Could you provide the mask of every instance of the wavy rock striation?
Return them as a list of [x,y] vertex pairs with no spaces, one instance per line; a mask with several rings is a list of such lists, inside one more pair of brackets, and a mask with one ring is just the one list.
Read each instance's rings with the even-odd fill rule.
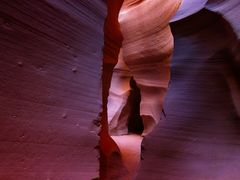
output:
[[175,48],[171,68],[171,82],[164,105],[166,116],[166,121],[155,128],[153,132],[143,140],[144,149],[144,157],[136,179],[156,179],[157,176],[161,179],[178,179],[182,180],[199,179],[238,179],[240,175],[238,171],[240,165],[239,160],[239,146],[238,148],[240,134],[239,123],[239,104],[237,103],[239,98],[239,83],[238,78],[236,53],[233,52],[233,48],[240,50],[233,45],[238,41],[233,27],[221,16],[207,10],[201,10],[196,14],[171,24],[174,38],[174,44]]
[[[111,84],[108,106],[109,111],[108,118],[110,133],[119,147],[123,159],[123,163],[130,174],[123,179],[132,179],[135,175],[136,170],[140,159],[140,145],[142,140],[141,136],[131,135],[134,134],[146,135],[151,132],[158,122],[160,118],[163,101],[168,86],[170,75],[170,61],[173,49],[173,38],[168,24],[170,19],[176,11],[181,1],[170,2],[158,1],[124,1],[123,6],[120,12],[119,17],[120,24],[123,37],[123,45],[118,59],[118,63],[115,67]],[[136,160],[130,160],[127,149],[135,156]],[[148,12],[154,12],[154,16],[144,16]],[[127,166],[131,162],[135,161],[132,167]],[[136,152],[131,148],[135,144]],[[124,136],[116,136],[118,135],[126,135]]]
[[[0,66],[0,160],[0,179],[29,180],[55,179],[88,180],[98,177],[100,172],[100,179],[148,179],[209,180],[240,179],[239,141],[240,137],[239,121],[240,111],[240,60],[239,41],[240,27],[239,18],[240,4],[239,0],[183,0],[180,6],[180,1],[150,0],[87,0],[83,1],[71,0],[44,0],[33,2],[25,0],[1,0],[0,5]],[[97,131],[100,137],[100,171],[97,152],[94,148],[98,142]],[[167,92],[169,81],[171,86]],[[101,126],[100,132],[96,126]],[[171,21],[171,30],[168,22]]]
[[[167,2],[161,4],[161,1],[125,1],[119,17],[122,33],[124,38],[122,50],[118,63],[114,70],[109,99],[109,116],[110,132],[121,149],[123,136],[119,136],[119,143],[116,135],[122,135],[131,137],[132,133],[129,129],[129,123],[133,121],[138,129],[143,122],[143,132],[136,131],[137,134],[148,135],[143,141],[144,151],[143,160],[136,179],[155,179],[159,177],[163,179],[210,179],[220,179],[239,178],[239,173],[235,170],[240,167],[237,159],[232,165],[228,166],[232,157],[237,158],[237,154],[234,150],[235,138],[239,136],[238,126],[239,110],[239,47],[238,32],[239,23],[236,18],[239,10],[239,1],[190,1],[184,0],[175,16],[171,19],[175,45],[172,67],[172,73],[171,84],[164,107],[167,116],[165,121],[156,126],[161,118],[163,101],[169,81],[169,60],[173,46],[170,30],[167,25],[178,3],[170,6]],[[132,105],[131,94],[133,90],[130,83],[133,76],[140,91],[139,109],[132,120],[132,110],[139,105]],[[151,12],[151,16],[146,16],[147,12]],[[224,155],[224,161],[219,157]],[[215,157],[214,153],[221,154]],[[164,8],[162,12],[160,7]]]
[[[119,18],[124,39],[122,49],[122,53],[119,59],[119,63],[115,69],[116,73],[112,85],[111,92],[113,97],[109,98],[118,98],[126,101],[130,87],[128,84],[131,77],[136,81],[136,85],[140,90],[141,95],[140,110],[140,116],[142,117],[144,126],[143,135],[148,134],[158,122],[160,118],[163,100],[166,90],[168,86],[170,70],[170,63],[173,47],[173,40],[168,23],[171,17],[176,11],[179,5],[180,1],[165,3],[162,1],[151,2],[147,1],[136,2],[129,5],[127,0],[123,5]],[[118,107],[118,115],[113,113],[110,116],[114,120],[120,116],[119,111],[125,103],[120,101],[116,102],[120,104],[115,106]],[[153,16],[144,16],[148,11],[155,12]],[[139,16],[143,18],[136,19]]]
[[0,180],[33,180],[53,179],[64,180],[68,179],[75,180],[88,180],[99,176],[99,164],[97,151],[93,148],[98,144],[98,136],[92,131],[96,129],[92,122],[101,110],[100,83],[102,56],[102,49],[104,40],[103,27],[106,14],[106,6],[99,0],[83,1],[70,0],[66,1],[29,1],[25,0],[17,1],[1,0],[0,5],[0,41],[1,45],[0,52],[0,128]]

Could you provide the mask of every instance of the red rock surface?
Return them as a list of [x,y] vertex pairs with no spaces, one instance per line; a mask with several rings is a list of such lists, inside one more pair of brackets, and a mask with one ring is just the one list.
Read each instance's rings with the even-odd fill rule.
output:
[[[239,127],[240,101],[239,69],[240,65],[239,37],[240,29],[239,16],[240,4],[239,0],[184,0],[180,6],[180,1],[150,0],[110,0],[103,1],[93,0],[80,1],[74,0],[59,1],[47,0],[36,1],[15,0],[1,0],[0,5],[0,83],[0,180],[40,180],[44,179],[69,180],[87,180],[100,176],[99,179],[176,180],[218,180],[239,179],[240,158],[240,131]],[[98,145],[99,119],[101,119],[100,148],[99,152],[94,148]],[[140,145],[143,137],[142,152]]]

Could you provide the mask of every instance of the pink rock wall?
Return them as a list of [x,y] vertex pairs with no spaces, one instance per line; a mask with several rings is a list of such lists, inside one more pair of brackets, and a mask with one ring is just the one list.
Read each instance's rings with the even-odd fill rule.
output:
[[[0,5],[0,83],[0,180],[54,179],[59,180],[88,180],[98,177],[102,179],[153,179],[206,180],[239,179],[239,142],[239,130],[240,98],[239,73],[240,61],[239,40],[240,24],[238,19],[240,4],[238,0],[202,0],[196,1],[184,0],[175,16],[171,18],[179,6],[180,1],[147,0],[81,1],[73,0],[61,1],[43,0],[34,2],[23,0],[1,0]],[[143,126],[133,127],[141,114]],[[99,140],[100,117],[101,118],[100,151],[95,150]],[[129,128],[129,113],[134,120]],[[132,75],[136,83],[129,84]],[[128,102],[127,111],[121,111]],[[141,147],[142,138],[141,134],[145,136]],[[171,32],[168,24],[171,20]],[[110,106],[107,113],[107,102]],[[169,80],[170,86],[167,92]],[[110,85],[110,97],[108,98]],[[139,131],[134,129],[140,127]]]
[[[130,112],[124,109],[128,99],[130,88],[128,84],[131,76],[135,78],[141,94],[141,105],[145,102],[152,102],[139,110],[141,115],[150,113],[155,122],[149,129],[149,119],[144,121],[144,135],[149,134],[143,140],[143,160],[137,174],[136,179],[178,179],[236,179],[240,176],[236,170],[239,166],[238,160],[231,161],[232,156],[237,159],[238,155],[233,148],[235,142],[233,137],[238,136],[239,89],[237,68],[238,64],[238,54],[239,50],[237,30],[238,24],[234,19],[238,10],[238,3],[233,9],[234,1],[223,3],[202,1],[194,2],[184,1],[176,15],[172,20],[172,29],[175,40],[175,47],[173,59],[171,84],[164,107],[167,117],[162,117],[163,121],[154,129],[160,117],[154,116],[154,112],[161,114],[162,100],[164,95],[154,90],[146,92],[140,83],[149,81],[157,83],[166,82],[166,88],[168,81],[162,79],[164,73],[156,64],[157,57],[163,61],[165,56],[154,56],[154,51],[148,50],[152,47],[158,47],[156,26],[161,30],[161,21],[147,16],[143,16],[141,8],[147,11],[150,6],[142,1],[125,1],[119,18],[124,39],[122,55],[120,55],[119,62],[115,69],[112,83],[109,106],[111,111],[109,117],[110,125],[114,134],[128,134],[126,114]],[[165,32],[159,31],[163,43],[171,36]],[[156,48],[163,55],[166,51],[163,46]],[[162,73],[155,81],[154,75],[158,72]],[[201,9],[205,7],[220,14]],[[156,15],[158,11],[151,9],[152,14]],[[161,107],[151,101],[152,97]],[[228,12],[231,7],[233,11],[229,16]],[[225,156],[224,161],[218,156]],[[143,63],[145,56],[147,64]],[[216,7],[221,6],[221,11]],[[152,70],[148,71],[148,65]],[[229,145],[223,147],[225,143]],[[153,27],[155,31],[151,31]]]

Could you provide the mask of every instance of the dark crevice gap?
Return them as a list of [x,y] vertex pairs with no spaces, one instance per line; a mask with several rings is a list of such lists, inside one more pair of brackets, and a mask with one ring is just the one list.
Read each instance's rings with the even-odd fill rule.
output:
[[130,93],[128,99],[128,103],[129,103],[131,108],[130,109],[128,120],[128,125],[127,123],[128,129],[128,133],[131,134],[139,134],[139,135],[143,133],[144,127],[142,118],[140,115],[140,109],[141,95],[140,90],[136,83],[136,82],[132,77],[130,80],[130,86],[131,88]]
[[[131,134],[136,134],[140,135],[143,133],[144,127],[143,121],[141,116],[140,115],[140,109],[141,95],[140,90],[136,83],[136,82],[133,77],[131,77],[129,83],[131,89],[130,89],[128,97],[126,103],[122,109],[117,121],[117,126],[111,129],[110,130],[110,135],[118,136],[122,135]],[[110,129],[111,127],[111,122],[110,124]]]

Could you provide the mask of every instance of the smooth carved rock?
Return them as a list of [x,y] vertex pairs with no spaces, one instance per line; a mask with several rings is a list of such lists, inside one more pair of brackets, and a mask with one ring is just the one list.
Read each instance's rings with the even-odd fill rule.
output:
[[[204,155],[204,146],[198,143],[198,138],[203,139],[210,136],[207,131],[204,137],[194,129],[196,127],[205,132],[205,130],[216,125],[216,132],[224,133],[224,129],[221,128],[223,124],[231,123],[232,115],[234,120],[239,113],[239,86],[236,78],[237,74],[232,72],[232,67],[226,68],[220,61],[222,61],[239,66],[239,57],[238,28],[239,24],[235,18],[239,7],[237,1],[197,1],[192,2],[185,0],[176,15],[171,21],[179,21],[179,24],[173,25],[176,46],[173,61],[173,77],[171,83],[172,88],[168,95],[167,101],[165,104],[167,112],[167,119],[174,122],[165,122],[154,130],[144,142],[144,160],[138,172],[137,179],[156,179],[156,177],[161,177],[161,179],[174,179],[179,173],[182,176],[177,179],[200,179],[204,178],[208,179],[229,178],[235,178],[240,177],[238,173],[229,174],[225,172],[221,175],[216,175],[211,167],[208,166],[208,172],[199,161],[209,161],[208,157]],[[124,39],[122,53],[119,58],[119,64],[115,67],[110,92],[109,113],[110,132],[116,135],[129,134],[127,125],[129,120],[128,118],[130,110],[126,106],[131,88],[128,83],[133,75],[141,92],[141,107],[140,111],[141,115],[147,114],[152,119],[148,121],[144,118],[144,134],[148,134],[158,122],[163,102],[162,102],[168,83],[168,63],[167,58],[171,53],[169,52],[171,44],[169,30],[165,26],[161,27],[160,19],[152,20],[153,16],[144,16],[144,10],[151,12],[147,7],[152,5],[144,5],[144,1],[125,1],[119,17],[122,31]],[[200,119],[201,126],[190,124],[190,128],[194,130],[193,135],[193,144],[186,135],[186,141],[191,145],[187,147],[192,149],[193,154],[195,145],[203,150],[195,150],[205,158],[192,158],[187,161],[185,161],[180,158],[190,158],[189,152],[181,148],[183,145],[173,132],[167,130],[173,128],[185,128],[185,124],[189,124],[190,119]],[[204,115],[208,116],[208,105],[214,106],[222,111],[222,116],[215,111],[215,116],[206,118]],[[215,95],[210,97],[207,90],[201,88],[208,88],[207,80],[213,79],[211,89],[219,89]],[[191,82],[198,79],[194,72],[201,72],[199,76],[199,90],[197,84],[193,83],[188,85],[186,81],[189,77]],[[225,20],[207,11],[201,11],[205,7],[222,14]],[[188,20],[181,22],[181,19],[198,12],[202,15],[194,17],[190,22]],[[220,62],[216,61],[216,66],[204,64],[196,61],[203,60],[210,63],[214,60],[219,58]],[[158,58],[155,57],[159,57],[166,60],[166,64],[157,67]],[[222,107],[215,104],[216,98],[221,101]],[[229,141],[232,135],[226,135],[223,141]],[[196,168],[186,165],[182,164],[189,163],[195,164]],[[184,139],[185,135],[179,132],[177,136]],[[202,98],[205,100],[197,100],[191,101],[191,98]],[[222,76],[218,79],[215,75],[221,72]],[[198,174],[198,164],[202,167],[199,171],[203,173]],[[159,37],[164,41],[158,42],[156,37]],[[229,9],[234,9],[233,13],[229,13]],[[234,106],[237,113],[231,110]],[[216,146],[213,145],[210,147],[216,150]],[[229,162],[229,157],[226,157],[226,163]],[[157,31],[156,27],[160,27],[161,31]],[[202,73],[208,70],[211,71],[206,74]],[[231,91],[227,91],[227,83]],[[186,96],[182,88],[187,90]],[[231,125],[229,126],[228,132],[231,131]],[[187,118],[188,114],[194,118]],[[165,43],[170,46],[161,46]],[[210,118],[209,124],[205,123]],[[230,25],[224,20],[230,21]],[[174,154],[178,154],[179,160]],[[220,109],[225,106],[226,110]],[[153,167],[154,162],[158,165]],[[156,76],[160,77],[158,82]],[[183,97],[182,101],[177,99]],[[213,160],[219,161],[217,157]],[[200,23],[204,19],[205,23]],[[227,147],[231,150],[231,145]],[[222,28],[222,32],[218,30]],[[230,52],[231,56],[227,56]],[[188,66],[187,70],[184,66]],[[190,167],[191,171],[187,171]],[[181,72],[179,76],[178,71]]]
[[[167,3],[163,1],[125,1],[119,15],[119,19],[123,37],[123,43],[121,52],[119,56],[117,65],[114,69],[111,84],[108,106],[108,119],[110,131],[115,141],[118,145],[123,159],[123,163],[128,170],[128,174],[121,178],[126,179],[131,179],[135,177],[140,159],[140,145],[142,140],[141,136],[128,135],[133,133],[143,135],[150,133],[158,122],[162,111],[163,100],[167,90],[170,76],[170,61],[173,49],[173,39],[170,28],[168,24],[170,19],[176,11],[181,1],[171,2]],[[144,16],[148,12],[154,12],[154,16]],[[129,152],[133,154],[134,158],[129,158]],[[115,136],[117,135],[125,135],[127,136]],[[131,147],[136,147],[134,151]]]
[[[240,179],[239,138],[240,91],[239,82],[240,57],[239,35],[240,31],[239,14],[240,4],[239,0],[184,0],[175,16],[171,18],[179,5],[179,1],[153,0],[125,0],[120,15],[118,14],[124,0],[108,0],[108,9],[103,1],[95,0],[69,0],[65,1],[55,0],[28,1],[24,0],[0,0],[0,41],[1,45],[0,74],[0,179],[29,180],[55,179],[88,180],[99,176],[99,162],[95,148],[98,140],[92,121],[99,126],[97,115],[101,112],[100,83],[102,74],[102,103],[103,107],[102,120],[100,171],[100,179],[148,179],[209,180]],[[167,90],[170,76],[170,60],[173,49],[173,37],[168,25],[169,21],[173,22],[172,27],[175,42],[175,47],[171,70],[171,83],[164,105],[163,100]],[[148,135],[143,141],[144,150],[140,168],[139,167],[142,137],[138,134]],[[166,121],[159,122],[163,104],[166,114]],[[108,114],[106,106],[110,87],[110,92]],[[143,118],[144,130],[141,121],[140,114]],[[107,12],[108,16],[104,23]]]
[[136,179],[140,180],[149,179],[155,180],[157,176],[162,180],[172,179],[187,180],[194,179],[198,180],[207,179],[207,180],[238,179],[240,176],[238,169],[240,168],[239,157],[240,146],[238,146],[240,137],[239,120],[239,105],[236,101],[239,97],[239,82],[237,78],[237,73],[234,73],[234,57],[230,52],[233,40],[233,30],[230,31],[231,27],[221,16],[213,12],[206,10],[201,11],[185,19],[172,23],[171,28],[175,39],[174,43],[175,47],[171,68],[171,83],[164,104],[164,108],[166,112],[166,121],[156,127],[153,132],[146,137],[143,142],[145,148],[144,152],[144,157]]
[[196,13],[204,8],[208,0],[193,0],[195,1],[189,0],[183,0],[177,12],[173,18],[172,17],[171,22],[177,21],[187,17],[191,15]]
[[226,21],[228,21],[236,34],[238,37],[239,40],[240,34],[240,24],[239,20],[238,15],[240,11],[240,2],[237,0],[208,0],[208,1],[205,7],[210,10],[217,13],[220,13]]
[[[158,122],[160,118],[163,101],[168,86],[170,75],[170,61],[173,49],[173,38],[168,23],[169,21],[176,11],[181,1],[170,2],[156,1],[143,1],[133,2],[125,1],[119,15],[119,19],[124,40],[123,39],[122,54],[119,60],[119,64],[115,69],[115,76],[113,80],[110,99],[116,98],[116,94],[121,101],[115,102],[117,108],[121,109],[128,95],[129,87],[125,85],[128,83],[131,76],[132,76],[140,89],[141,97],[140,110],[140,114],[143,119],[144,126],[143,135],[145,135],[152,131],[154,127]],[[111,114],[110,117],[118,118],[120,116],[116,114]],[[153,12],[152,16],[145,16],[149,12]],[[114,81],[122,82],[118,86]],[[119,114],[119,110],[115,113]],[[122,64],[126,64],[123,67]]]

